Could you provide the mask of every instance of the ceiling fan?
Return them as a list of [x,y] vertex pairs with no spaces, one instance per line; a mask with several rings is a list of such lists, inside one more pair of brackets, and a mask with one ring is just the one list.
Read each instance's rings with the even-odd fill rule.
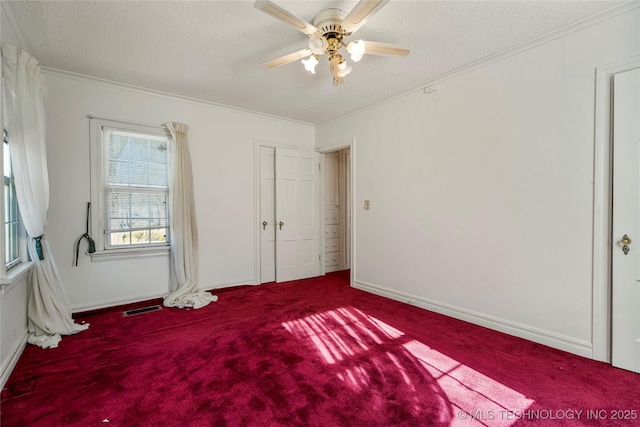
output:
[[333,83],[337,85],[344,82],[344,77],[350,73],[352,69],[338,51],[344,46],[354,62],[360,61],[364,54],[381,55],[406,56],[409,52],[408,47],[386,43],[359,40],[346,43],[345,39],[350,36],[366,23],[368,19],[380,10],[390,0],[360,0],[352,10],[348,13],[336,8],[331,8],[320,11],[312,20],[312,24],[296,16],[269,0],[257,0],[254,5],[259,10],[291,26],[309,37],[308,47],[266,62],[263,66],[270,69],[296,61],[301,60],[307,70],[313,74],[318,63],[318,56],[328,54],[329,67],[333,77]]

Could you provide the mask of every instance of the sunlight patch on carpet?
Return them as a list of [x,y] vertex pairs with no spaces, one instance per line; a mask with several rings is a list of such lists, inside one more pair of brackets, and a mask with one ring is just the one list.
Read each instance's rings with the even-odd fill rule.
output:
[[373,345],[378,345],[389,339],[399,338],[403,333],[385,323],[371,317],[356,309],[351,308],[341,308],[282,323],[286,330],[301,340],[310,340],[317,348],[326,362],[330,364],[334,364],[344,359],[368,350]]
[[[335,366],[335,377],[357,393],[383,387],[379,379],[394,377],[404,383],[403,400],[411,402],[413,415],[419,415],[424,409],[424,398],[434,402],[436,407],[436,416],[451,425],[487,425],[508,427],[515,422],[514,414],[521,413],[535,402],[518,392],[427,346],[420,341],[408,339],[403,332],[353,307],[344,307],[312,315],[282,323],[286,330],[302,342],[310,342],[329,366]],[[424,389],[429,390],[429,396],[424,395]],[[423,390],[422,396],[416,390]]]
[[456,361],[416,340],[412,340],[402,345],[406,350],[417,359],[424,368],[438,383],[440,387],[446,394],[450,403],[455,407],[458,414],[456,418],[460,425],[469,425],[469,420],[487,422],[492,426],[509,426],[514,423],[515,414],[521,414],[535,402],[518,392]]

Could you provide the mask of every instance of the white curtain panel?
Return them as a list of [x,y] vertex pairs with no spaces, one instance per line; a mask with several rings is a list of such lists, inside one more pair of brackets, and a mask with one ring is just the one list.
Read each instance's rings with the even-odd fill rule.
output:
[[[29,236],[28,248],[31,259],[35,265],[32,275],[32,286],[29,293],[28,308],[29,343],[45,348],[57,347],[62,335],[70,335],[88,328],[89,324],[77,325],[72,318],[67,296],[59,276],[52,253],[44,236],[46,228],[49,199],[49,188],[45,141],[46,125],[44,98],[46,87],[36,59],[22,49],[9,45],[4,45],[2,49],[2,59],[4,80],[4,125],[7,132],[14,173],[16,193],[24,225]],[[43,260],[39,259],[35,238],[39,238],[42,248]]]
[[169,199],[170,213],[170,236],[172,271],[171,291],[164,299],[164,306],[182,308],[186,307],[201,308],[216,300],[216,296],[199,289],[199,271],[198,236],[192,170],[187,136],[188,126],[182,123],[172,122],[165,125],[172,135],[174,143],[171,150]]

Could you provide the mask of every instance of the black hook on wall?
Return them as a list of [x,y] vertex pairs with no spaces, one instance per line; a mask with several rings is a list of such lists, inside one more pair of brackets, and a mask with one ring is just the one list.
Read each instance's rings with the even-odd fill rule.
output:
[[85,238],[88,242],[88,248],[87,253],[93,253],[96,251],[95,244],[94,240],[90,237],[89,232],[89,227],[90,211],[91,203],[89,202],[87,203],[86,226],[86,232],[77,240],[76,245],[75,262],[75,266],[79,265],[78,264],[80,242]]

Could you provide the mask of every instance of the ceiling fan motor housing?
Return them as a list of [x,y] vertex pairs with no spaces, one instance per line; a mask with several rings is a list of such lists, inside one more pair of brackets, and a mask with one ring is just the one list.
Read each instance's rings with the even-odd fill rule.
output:
[[313,19],[313,24],[320,32],[323,36],[328,33],[343,33],[341,26],[341,24],[346,16],[346,12],[336,8],[331,8],[320,11]]

